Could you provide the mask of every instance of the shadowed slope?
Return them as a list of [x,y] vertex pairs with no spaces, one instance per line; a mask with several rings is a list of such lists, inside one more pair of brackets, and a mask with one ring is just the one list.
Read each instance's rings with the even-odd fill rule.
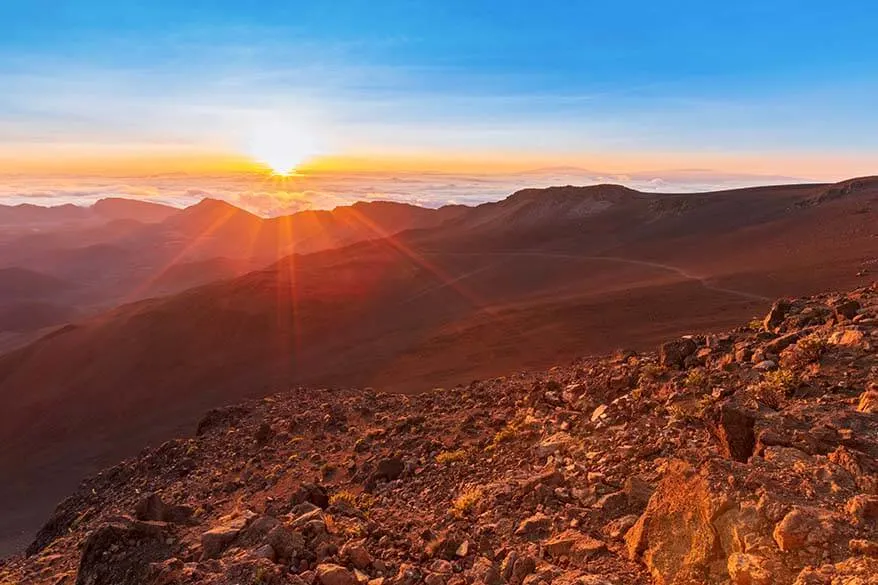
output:
[[[371,202],[339,207],[331,211],[311,211],[270,219],[263,219],[223,201],[207,199],[182,211],[154,204],[120,199],[105,199],[88,208],[76,208],[76,213],[101,220],[43,227],[19,225],[18,232],[6,230],[0,237],[0,266],[27,267],[76,285],[77,291],[72,304],[87,312],[147,297],[172,293],[220,278],[229,278],[264,266],[294,252],[312,251],[345,245],[362,240],[385,237],[406,229],[432,227],[458,215],[466,208],[448,207],[436,210],[389,202]],[[37,208],[41,217],[65,212],[56,208]]]

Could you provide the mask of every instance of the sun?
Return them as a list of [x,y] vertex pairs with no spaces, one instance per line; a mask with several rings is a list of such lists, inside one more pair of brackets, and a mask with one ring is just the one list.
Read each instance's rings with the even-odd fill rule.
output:
[[297,167],[304,161],[300,160],[293,160],[287,157],[278,156],[280,157],[272,157],[264,158],[260,161],[269,168],[271,175],[281,177],[289,177],[296,174]]
[[275,133],[262,132],[248,141],[247,151],[251,158],[269,171],[270,175],[283,178],[295,176],[299,167],[317,155],[316,147],[300,133],[286,132]]
[[284,178],[293,176],[297,174],[297,169],[311,156],[305,150],[288,145],[276,145],[269,148],[258,149],[251,152],[251,156],[259,163],[266,168],[272,176],[280,177]]

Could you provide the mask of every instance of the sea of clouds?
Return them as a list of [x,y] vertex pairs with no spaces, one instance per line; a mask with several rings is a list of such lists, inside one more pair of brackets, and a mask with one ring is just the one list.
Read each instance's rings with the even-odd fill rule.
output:
[[693,170],[635,173],[623,175],[602,173],[573,168],[556,168],[513,173],[376,172],[362,173],[316,173],[285,178],[242,173],[222,175],[171,174],[127,177],[43,176],[0,175],[0,204],[13,205],[24,203],[49,206],[67,203],[87,205],[106,197],[134,198],[184,207],[206,198],[221,199],[263,216],[275,216],[310,209],[328,209],[358,201],[397,201],[431,208],[451,204],[473,205],[502,199],[523,188],[559,185],[587,185],[603,183],[616,183],[647,192],[685,193],[737,188],[758,185],[807,182],[793,177],[732,174]]

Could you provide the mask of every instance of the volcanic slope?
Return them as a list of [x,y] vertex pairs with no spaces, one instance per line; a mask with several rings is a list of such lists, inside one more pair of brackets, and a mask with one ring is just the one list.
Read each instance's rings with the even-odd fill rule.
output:
[[[87,213],[92,222],[67,224],[33,230],[22,222],[13,227],[5,226],[0,243],[0,265],[27,267],[84,285],[99,299],[126,297],[132,300],[168,290],[172,282],[168,273],[196,263],[191,273],[197,275],[201,270],[199,263],[224,259],[235,264],[228,277],[264,266],[294,252],[307,252],[346,245],[356,241],[385,237],[406,229],[433,227],[457,216],[463,208],[456,206],[428,209],[406,204],[378,201],[338,207],[329,211],[309,211],[273,218],[261,218],[224,201],[207,199],[181,210],[142,202],[106,199],[88,208],[76,208],[78,213]],[[39,217],[54,217],[64,210],[60,208],[39,208]],[[163,281],[161,287],[153,287],[153,281]],[[15,226],[25,231],[19,235]]]
[[188,585],[201,584],[326,585],[368,583],[375,585],[555,584],[622,585],[768,584],[875,585],[878,564],[878,283],[848,292],[776,301],[762,319],[727,332],[670,339],[655,352],[620,351],[610,356],[583,358],[539,372],[522,372],[410,396],[364,390],[303,388],[208,412],[191,438],[172,440],[93,476],[61,503],[22,557],[0,565],[0,582],[39,585]]
[[853,287],[873,269],[878,253],[877,180],[861,178],[836,185],[788,186],[692,195],[647,195],[616,186],[572,187],[522,191],[499,203],[474,208],[438,227],[312,254],[291,256],[269,268],[166,298],[138,302],[64,329],[0,359],[0,442],[0,469],[20,479],[3,487],[9,519],[28,514],[17,526],[31,526],[76,479],[153,441],[160,441],[188,429],[202,410],[294,384],[368,386],[383,390],[414,392],[499,374],[517,367],[539,368],[580,355],[624,346],[640,349],[686,331],[719,331],[763,311],[776,296]]

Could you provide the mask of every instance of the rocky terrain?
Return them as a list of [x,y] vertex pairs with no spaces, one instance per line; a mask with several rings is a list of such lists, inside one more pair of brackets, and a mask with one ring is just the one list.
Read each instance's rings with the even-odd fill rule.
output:
[[[19,248],[31,254],[42,250],[61,274],[34,260],[20,265],[71,285],[66,295],[83,295],[106,276],[136,291],[129,299],[162,294],[93,314],[74,299],[75,322],[46,331],[22,346],[25,330],[0,345],[18,348],[0,356],[0,474],[16,481],[0,482],[0,557],[21,551],[55,505],[85,477],[153,445],[189,433],[206,410],[296,387],[373,387],[387,392],[416,394],[435,387],[448,388],[522,369],[540,371],[583,355],[602,355],[622,346],[642,352],[688,332],[719,333],[768,310],[774,298],[856,288],[872,281],[878,261],[878,177],[866,177],[829,185],[785,185],[696,194],[643,193],[615,185],[570,186],[523,190],[498,203],[434,210],[377,202],[265,220],[229,205],[208,200],[136,230],[114,222],[111,234],[71,235],[79,250],[71,258],[44,239]],[[302,253],[321,241],[325,251],[293,254],[254,270],[249,251],[286,255],[291,243]],[[52,315],[44,305],[26,307],[42,325]],[[40,303],[70,307],[51,295]],[[208,281],[213,282],[170,295],[172,290]],[[78,266],[97,279],[89,286]],[[145,262],[152,268],[133,276]],[[92,253],[108,261],[91,263]]]
[[728,333],[690,336],[665,342],[655,354],[620,350],[611,356],[586,358],[542,372],[516,374],[411,396],[347,389],[300,389],[207,413],[193,438],[172,440],[90,478],[57,508],[24,555],[0,564],[0,584],[64,585],[305,584],[591,584],[861,585],[878,582],[878,289],[877,284],[846,293],[776,301],[767,315]]

